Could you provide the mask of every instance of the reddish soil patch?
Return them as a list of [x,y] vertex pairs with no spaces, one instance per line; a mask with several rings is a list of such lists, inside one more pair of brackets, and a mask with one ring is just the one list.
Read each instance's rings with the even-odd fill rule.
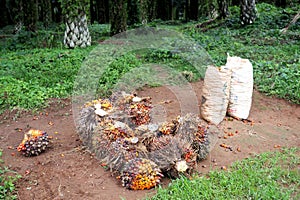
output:
[[[117,179],[112,176],[110,172],[104,170],[96,159],[84,149],[75,130],[71,102],[67,100],[54,104],[44,111],[36,115],[30,114],[24,114],[15,121],[10,117],[1,120],[0,129],[0,145],[3,150],[3,158],[5,165],[18,172],[22,177],[17,184],[18,191],[17,195],[20,200],[25,199],[109,199],[142,199],[148,194],[153,194],[155,189],[147,191],[131,191],[122,187]],[[252,154],[279,149],[283,147],[300,146],[300,106],[291,104],[285,101],[265,96],[255,91],[253,97],[253,101],[250,118],[254,123],[238,121],[227,117],[218,127],[221,132],[219,139],[215,143],[208,158],[199,164],[198,168],[200,173],[205,173],[212,169],[219,169],[223,166],[228,166],[233,162],[247,157]],[[21,142],[24,132],[30,127],[43,130],[53,137],[51,147],[44,153],[39,156],[27,158],[18,153],[15,148]],[[147,88],[139,91],[140,95],[152,97],[154,106],[165,111],[167,120],[180,114],[180,105],[172,91],[166,88]],[[202,81],[192,84],[198,98],[201,99]],[[232,147],[232,151],[221,147],[223,143]],[[187,103],[190,97],[185,96]],[[167,185],[167,180],[162,184]]]

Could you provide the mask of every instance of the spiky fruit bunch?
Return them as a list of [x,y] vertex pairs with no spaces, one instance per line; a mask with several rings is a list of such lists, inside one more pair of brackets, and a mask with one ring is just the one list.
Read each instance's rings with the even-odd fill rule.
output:
[[198,160],[202,160],[206,158],[209,153],[210,146],[210,142],[209,140],[207,127],[203,125],[201,120],[199,117],[192,114],[187,114],[186,116],[182,117],[179,121],[178,136],[187,141],[191,144],[194,150],[197,154],[197,158]]
[[106,99],[97,99],[99,100],[95,100],[85,103],[84,107],[89,107],[94,106],[95,108],[99,108],[97,107],[104,109],[102,110],[108,111],[112,109],[112,105],[110,101]]
[[88,144],[86,144],[91,152],[95,153],[97,158],[101,160],[105,158],[110,157],[109,160],[110,160],[115,156],[119,156],[115,154],[117,154],[121,153],[122,155],[126,149],[122,150],[122,152],[120,148],[124,146],[125,144],[129,142],[129,139],[134,137],[134,134],[131,128],[124,123],[110,119],[107,118],[99,122],[97,127],[95,127],[95,128]]
[[94,129],[98,126],[100,120],[98,116],[95,113],[95,108],[93,107],[85,107],[80,111],[80,114],[79,118],[77,122],[78,123],[77,128],[77,130],[81,139],[85,145],[89,145],[90,141],[91,143],[91,138],[93,134]]
[[163,172],[168,174],[171,176],[176,177],[179,171],[176,167],[177,162],[184,163],[187,168],[181,172],[190,172],[195,168],[197,154],[194,151],[189,142],[177,136],[164,136],[158,138],[152,143],[151,152],[149,152],[148,156],[150,160],[154,161]]
[[199,159],[197,160],[202,160],[206,158],[209,152],[210,140],[209,142],[208,134],[208,130],[206,126],[199,124],[198,125],[198,129],[195,133],[194,131],[194,140],[192,145],[194,149],[195,149],[198,154],[197,158]]
[[171,121],[173,122],[167,122],[162,124],[162,125],[159,129],[159,133],[161,133],[163,135],[171,135],[169,134],[173,135],[176,134],[179,122],[178,123],[178,118],[174,120]]
[[97,136],[100,136],[100,139],[103,140],[103,139],[108,140],[111,142],[115,141],[119,138],[127,138],[135,136],[131,128],[126,124],[122,122],[107,118],[98,123],[97,127],[94,128],[93,134]]
[[[151,103],[151,99],[149,98],[144,98],[134,97],[133,100],[130,105],[129,114],[132,118],[132,122],[136,125],[138,126],[142,125],[147,124],[150,122],[150,109],[152,108]],[[135,102],[134,99],[134,98],[136,98]]]
[[128,94],[124,92],[112,94],[111,100],[115,103],[114,104],[117,109],[115,110],[123,111],[123,115],[125,115],[123,120],[130,120],[125,122],[129,124],[132,126],[138,126],[142,125],[147,124],[150,122],[150,111],[152,107],[151,102],[151,98],[149,97],[139,97],[135,94]]
[[147,148],[149,152],[150,152],[161,149],[165,146],[169,145],[169,144],[173,138],[173,136],[171,135],[164,135],[166,136],[155,137],[151,138],[151,139],[148,143]]
[[104,128],[104,133],[110,141],[115,141],[119,138],[123,138],[130,137],[133,133],[131,131],[127,131],[121,127],[118,126],[112,123],[108,123],[106,126],[105,130]]
[[105,116],[110,112],[112,111],[112,105],[109,100],[105,99],[97,99],[99,100],[94,100],[86,103],[81,110],[79,118],[77,122],[77,129],[79,134],[85,145],[88,145],[91,141],[91,137],[95,128],[97,127],[100,122],[104,120],[104,116]]
[[17,149],[18,151],[23,153],[23,155],[28,156],[33,156],[38,155],[43,152],[45,151],[48,146],[49,142],[47,133],[40,130],[36,130],[32,129],[28,131],[28,132],[24,134],[24,138],[20,144]]
[[114,142],[110,143],[110,144],[107,148],[105,147],[107,151],[107,155],[100,161],[108,166],[111,170],[112,171],[120,171],[127,161],[140,157],[144,157],[146,156],[146,152],[145,147],[136,144],[136,139],[137,138],[133,137],[131,138],[119,138]]
[[120,177],[123,186],[129,189],[136,190],[143,190],[152,188],[159,184],[161,179],[163,176],[160,170],[155,163],[147,159],[143,158],[136,158],[127,162],[123,169],[122,169]]
[[128,94],[123,91],[122,92],[118,91],[118,92],[113,93],[110,98],[111,102],[113,102],[114,106],[118,108],[120,110],[125,110],[132,101],[132,99],[137,95],[132,94]]

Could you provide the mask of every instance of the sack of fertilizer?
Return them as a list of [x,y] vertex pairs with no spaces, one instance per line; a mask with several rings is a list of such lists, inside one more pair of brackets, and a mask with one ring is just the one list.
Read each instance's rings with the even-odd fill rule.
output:
[[201,108],[200,112],[203,119],[216,125],[218,125],[225,117],[229,100],[229,94],[231,75],[231,69],[227,66],[216,67],[214,66],[208,66],[205,76],[202,97]]
[[253,68],[251,62],[247,59],[243,59],[239,57],[230,57],[228,54],[227,60],[226,67],[232,69],[231,78],[230,91],[229,100],[229,104],[227,110],[227,114],[233,117],[241,119],[247,119],[250,111],[252,102],[253,86]]

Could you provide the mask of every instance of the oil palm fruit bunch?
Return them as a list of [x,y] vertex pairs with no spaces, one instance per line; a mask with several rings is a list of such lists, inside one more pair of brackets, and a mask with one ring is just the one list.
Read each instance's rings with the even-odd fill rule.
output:
[[137,158],[141,158],[146,156],[147,154],[144,147],[138,145],[135,137],[131,137],[133,138],[119,138],[108,146],[107,153],[106,157],[101,160],[104,164],[108,166],[111,171],[118,171],[120,172],[121,170],[128,161]]
[[149,123],[151,118],[150,117],[150,111],[152,107],[151,104],[151,99],[149,98],[143,98],[135,97],[132,99],[132,103],[130,105],[129,116],[131,116],[132,122],[137,126],[143,125]]
[[131,138],[135,135],[134,134],[131,128],[124,123],[112,119],[106,118],[101,121],[98,124],[94,129],[92,136],[91,134],[90,142],[86,145],[91,152],[95,153],[97,158],[101,160],[108,156],[109,154],[113,152],[109,152],[110,145],[111,147],[114,141],[115,143],[118,139]]
[[126,124],[122,122],[107,118],[104,119],[98,123],[97,127],[94,128],[94,130],[93,134],[96,135],[100,135],[101,137],[101,139],[105,139],[110,141],[111,142],[115,141],[119,138],[121,138],[132,137],[134,134],[131,128]]
[[173,177],[177,177],[181,173],[187,173],[192,172],[195,166],[197,154],[194,151],[190,143],[187,141],[177,136],[166,135],[166,136],[159,137],[154,140],[149,149],[152,150],[148,154],[148,158],[157,164],[158,167],[165,173]]
[[198,129],[194,134],[193,148],[197,151],[197,157],[199,161],[202,160],[206,159],[206,158],[210,151],[210,148],[211,142],[208,136],[208,127],[205,125],[198,124]]
[[112,123],[109,124],[107,128],[104,129],[104,133],[109,140],[111,141],[115,141],[119,138],[127,138],[131,136],[133,136],[133,131],[125,124],[124,123],[115,121],[112,125]]
[[152,107],[151,102],[151,98],[149,97],[139,97],[135,94],[128,94],[124,92],[120,93],[120,92],[112,95],[111,100],[112,101],[113,101],[115,106],[119,111],[123,111],[123,121],[129,125],[130,127],[134,127],[147,124],[150,122],[150,111]]
[[125,165],[121,171],[120,180],[121,178],[122,184],[123,186],[129,189],[136,190],[143,190],[152,188],[156,186],[160,183],[160,181],[163,176],[160,170],[156,164],[150,160],[149,160],[145,158],[135,158],[133,159],[128,161]]
[[166,122],[161,125],[159,129],[159,133],[162,135],[167,135],[171,134],[172,135],[176,134],[179,122],[178,121],[179,117],[175,119],[170,122]]
[[191,114],[187,114],[187,115],[179,119],[179,124],[178,133],[177,133],[179,137],[189,142],[192,146],[192,147],[197,154],[197,160],[202,160],[206,158],[209,153],[210,147],[210,137],[208,137],[208,130],[206,126],[203,124],[205,124],[198,116]]
[[104,118],[108,113],[112,111],[112,104],[108,101],[110,100],[102,99],[97,99],[99,100],[94,100],[90,102],[87,102],[83,107],[80,112],[77,129],[79,134],[85,145],[87,145],[91,140],[91,134],[92,136],[94,130],[98,125]]
[[26,133],[24,134],[24,138],[20,144],[17,148],[18,151],[23,153],[23,155],[28,156],[33,156],[38,155],[45,151],[48,146],[49,142],[48,134],[47,133],[40,130],[36,130],[32,129]]
[[173,138],[173,136],[171,135],[166,135],[162,136],[154,137],[150,138],[151,140],[147,142],[147,148],[149,152],[151,152],[162,148],[167,145],[169,145],[171,141]]

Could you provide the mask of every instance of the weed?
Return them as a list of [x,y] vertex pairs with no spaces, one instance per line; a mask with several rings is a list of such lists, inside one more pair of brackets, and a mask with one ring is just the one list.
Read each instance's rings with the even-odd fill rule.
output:
[[[291,8],[281,9],[265,3],[256,5],[260,16],[254,24],[241,28],[239,21],[239,7],[230,7],[231,15],[227,20],[217,20],[203,28],[196,28],[195,23],[171,25],[167,23],[160,25],[158,20],[150,25],[179,31],[191,37],[207,51],[216,66],[225,65],[227,52],[232,56],[238,56],[249,59],[253,63],[255,87],[261,92],[289,100],[300,105],[300,64],[299,49],[300,21],[292,26],[286,34],[281,34],[280,30],[287,25],[300,8],[297,4]],[[23,32],[7,40],[5,45],[1,46],[0,67],[0,113],[7,109],[19,108],[24,109],[31,109],[46,106],[48,98],[56,98],[69,97],[72,93],[74,81],[83,61],[94,46],[90,48],[69,50],[63,49],[57,43],[61,44],[55,34],[63,34],[64,26],[53,26],[52,29],[38,32],[33,35]],[[116,84],[124,77],[123,75],[141,65],[152,63],[162,64],[183,73],[191,82],[203,77],[203,73],[196,70],[190,63],[183,59],[175,52],[163,49],[132,52],[113,61],[99,78],[94,74],[86,74],[92,78],[98,78],[98,95],[109,95]],[[109,25],[94,24],[90,26],[90,31],[96,44],[107,37],[109,33]],[[160,84],[142,75],[153,72],[140,70],[138,76],[140,81],[156,87]],[[52,49],[34,49],[37,47],[50,47]],[[43,46],[42,41],[50,43]]]
[[231,7],[231,16],[225,20],[216,20],[214,24],[209,24],[205,29],[197,28],[193,24],[188,28],[184,27],[182,30],[185,34],[189,35],[201,44],[210,55],[217,67],[226,63],[226,52],[233,56],[238,56],[249,59],[253,63],[254,71],[254,82],[258,90],[269,95],[274,95],[278,97],[286,99],[298,104],[300,103],[300,82],[300,66],[299,47],[300,23],[299,21],[289,29],[287,34],[280,33],[280,30],[285,27],[299,10],[299,5],[291,8],[280,9],[268,4],[263,3],[257,5],[259,17],[254,24],[244,27],[240,26],[239,21],[239,16],[238,7]]
[[10,170],[6,167],[2,166],[3,162],[2,158],[1,160],[2,155],[2,151],[0,149],[0,199],[6,200],[11,199],[17,199],[16,195],[13,194],[16,188],[15,187],[15,183],[21,176]]
[[1,55],[0,60],[1,65],[0,74],[0,113],[7,109],[12,109],[19,108],[28,109],[39,108],[45,106],[48,98],[60,98],[70,96],[73,88],[73,82],[84,58],[89,52],[91,48],[84,49],[65,50],[57,49],[44,49],[22,50]]
[[263,153],[251,158],[244,159],[235,163],[226,171],[211,171],[206,177],[195,176],[191,179],[184,177],[173,181],[167,189],[158,188],[157,192],[158,193],[151,198],[147,198],[152,200],[161,199],[271,199],[290,199],[299,197],[300,194],[299,185],[300,174],[296,167],[300,164],[299,154],[300,150],[299,148],[293,148],[289,149],[284,149],[281,151]]

